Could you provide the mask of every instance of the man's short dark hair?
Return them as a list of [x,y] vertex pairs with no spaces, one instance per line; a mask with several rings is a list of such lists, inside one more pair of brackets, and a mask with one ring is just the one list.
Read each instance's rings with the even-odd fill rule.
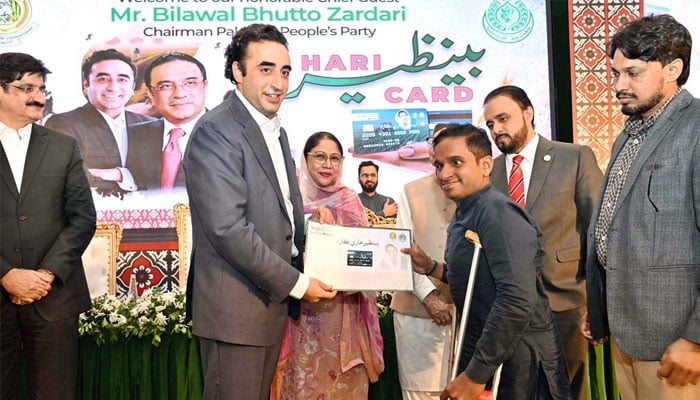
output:
[[204,66],[201,62],[191,55],[179,52],[169,52],[161,55],[154,60],[146,69],[144,73],[144,81],[147,87],[151,88],[151,77],[153,69],[158,66],[165,64],[172,61],[179,60],[189,62],[195,64],[199,69],[202,74],[204,82],[207,80],[206,70]]
[[233,37],[225,52],[226,59],[225,72],[225,77],[235,84],[237,83],[234,77],[232,68],[233,62],[237,62],[244,77],[247,73],[246,69],[245,60],[248,54],[248,47],[251,42],[255,42],[270,41],[279,43],[288,49],[288,42],[284,36],[275,26],[266,24],[252,24],[238,30]]
[[485,130],[470,124],[466,124],[462,125],[453,125],[448,127],[439,134],[433,141],[433,146],[436,150],[439,144],[446,139],[449,138],[463,137],[469,151],[474,154],[477,161],[481,160],[484,156],[492,156],[491,143]]
[[683,69],[676,81],[679,86],[683,85],[688,79],[690,71],[690,61],[692,46],[692,39],[688,29],[669,15],[652,15],[630,22],[613,36],[609,48],[609,55],[612,59],[617,49],[628,59],[637,59],[645,61],[658,61],[664,66],[676,59],[681,59],[683,63]]
[[14,81],[22,79],[25,75],[40,74],[43,80],[46,80],[46,77],[50,72],[41,61],[28,54],[15,52],[0,53],[0,84],[5,86]]
[[362,169],[362,168],[370,166],[375,168],[378,174],[379,167],[378,165],[371,161],[364,161],[360,163],[358,169],[358,177],[360,176],[360,172]]
[[439,133],[445,129],[451,126],[456,126],[460,124],[454,123],[439,123],[435,125],[433,129],[433,137],[437,131],[437,133]]
[[83,62],[82,69],[82,76],[83,80],[88,81],[91,70],[94,64],[108,60],[118,60],[124,62],[131,68],[134,78],[136,77],[136,66],[133,61],[129,57],[115,49],[108,49],[104,50],[99,50],[94,52]]
[[530,107],[533,109],[533,115],[532,128],[534,129],[535,125],[534,118],[534,107],[526,92],[521,88],[516,86],[510,85],[506,85],[497,88],[491,91],[485,98],[483,102],[484,107],[490,100],[496,97],[501,96],[505,96],[517,103],[521,110],[524,110]]

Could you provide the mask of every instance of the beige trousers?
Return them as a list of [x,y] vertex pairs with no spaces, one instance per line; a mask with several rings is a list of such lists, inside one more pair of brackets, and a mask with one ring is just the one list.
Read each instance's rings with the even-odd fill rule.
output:
[[625,400],[696,400],[700,399],[700,385],[688,385],[684,387],[672,386],[657,376],[657,372],[659,367],[659,361],[645,361],[630,357],[619,350],[613,341],[613,347],[615,373],[621,398]]

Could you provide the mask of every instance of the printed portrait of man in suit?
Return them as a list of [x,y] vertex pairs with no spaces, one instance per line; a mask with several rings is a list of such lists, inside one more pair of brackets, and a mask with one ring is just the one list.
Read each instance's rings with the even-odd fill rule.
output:
[[196,123],[205,112],[205,103],[208,84],[206,70],[203,64],[195,58],[187,54],[178,52],[167,52],[158,57],[145,69],[144,80],[150,102],[162,119],[135,125],[129,129],[129,153],[127,167],[133,177],[138,190],[166,190],[185,185],[185,178],[181,163],[191,133]]
[[55,115],[47,120],[46,127],[74,136],[78,140],[84,160],[86,173],[91,186],[104,196],[116,195],[121,196],[124,192],[136,189],[133,181],[129,180],[125,170],[128,151],[128,130],[131,125],[152,120],[152,118],[124,110],[134,93],[136,66],[128,56],[114,49],[94,51],[82,64],[82,88],[88,103],[73,110]]

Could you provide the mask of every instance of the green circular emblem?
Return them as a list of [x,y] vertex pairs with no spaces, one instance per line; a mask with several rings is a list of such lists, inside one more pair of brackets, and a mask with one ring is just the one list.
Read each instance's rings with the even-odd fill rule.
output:
[[515,43],[521,41],[530,35],[534,27],[534,18],[531,12],[521,0],[494,0],[484,14],[482,21],[485,32],[495,40],[505,43]]
[[31,6],[28,0],[0,0],[0,34],[10,34],[21,30],[29,22],[31,15]]

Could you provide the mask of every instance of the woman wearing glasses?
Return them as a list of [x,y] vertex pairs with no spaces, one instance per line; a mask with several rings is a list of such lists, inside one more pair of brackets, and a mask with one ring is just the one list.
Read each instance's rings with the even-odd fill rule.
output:
[[[273,385],[271,399],[329,398],[350,399],[367,399],[370,381],[375,382],[384,368],[382,353],[383,341],[380,335],[375,292],[339,292],[335,298],[314,303],[303,302],[299,321],[289,319]],[[318,132],[309,137],[304,147],[300,185],[306,214],[320,208],[332,223],[347,226],[369,226],[363,207],[355,191],[341,183],[343,152],[340,142],[332,133]]]

